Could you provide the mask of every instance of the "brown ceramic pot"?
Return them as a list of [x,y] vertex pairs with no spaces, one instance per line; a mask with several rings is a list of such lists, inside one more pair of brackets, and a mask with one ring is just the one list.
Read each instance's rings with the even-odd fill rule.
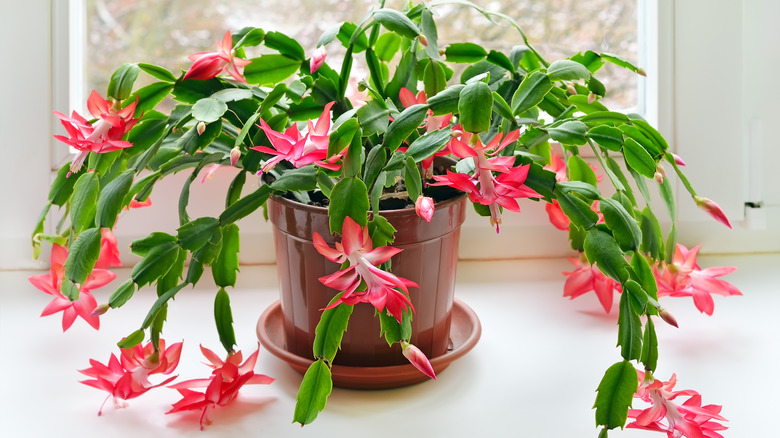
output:
[[[435,212],[430,224],[418,217],[413,209],[381,211],[383,216],[397,229],[394,245],[404,250],[392,258],[392,273],[418,283],[419,288],[410,288],[410,299],[416,311],[412,324],[412,343],[418,347],[431,359],[445,354],[450,346],[450,331],[460,231],[466,212],[465,194],[459,196],[436,204]],[[324,286],[318,279],[339,270],[339,266],[318,253],[312,243],[313,232],[318,232],[331,247],[337,239],[329,234],[327,209],[303,204],[279,197],[272,197],[268,202],[268,212],[274,231],[286,350],[298,356],[311,359],[315,328],[320,319],[321,311],[338,291]],[[390,349],[380,333],[380,325],[370,304],[362,304],[355,307],[334,364],[349,366],[369,366],[374,367],[408,364],[397,343]]]

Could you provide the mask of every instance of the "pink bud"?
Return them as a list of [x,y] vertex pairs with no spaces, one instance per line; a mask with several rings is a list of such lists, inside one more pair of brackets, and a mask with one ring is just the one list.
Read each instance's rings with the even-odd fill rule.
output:
[[569,83],[566,83],[567,92],[572,95],[576,95],[578,94],[576,89],[573,84]]
[[672,155],[676,164],[680,166],[686,166],[686,164],[681,157],[673,153],[672,152]]
[[677,328],[679,328],[678,324],[675,317],[665,309],[659,307],[658,312],[659,310],[659,316],[667,323]]
[[415,208],[416,214],[420,217],[427,221],[425,222],[430,222],[434,212],[434,202],[432,198],[423,196],[420,196],[415,203]]
[[435,380],[436,379],[434,370],[425,354],[417,347],[405,341],[401,341],[401,345],[403,350],[403,354],[410,362],[417,369],[427,376]]
[[588,104],[592,104],[597,100],[597,96],[596,94],[591,92],[588,96]]
[[317,48],[312,56],[310,64],[310,72],[313,73],[323,65],[325,61],[327,55],[327,51],[325,47],[321,46],[321,47]]
[[727,217],[719,205],[710,199],[698,196],[695,196],[694,199],[698,207],[702,209],[716,220],[730,228],[732,228],[729,221]]
[[98,306],[94,309],[90,315],[90,316],[94,317],[96,316],[100,316],[106,313],[109,309],[109,305],[107,304],[103,304]]
[[665,174],[665,170],[661,165],[657,165],[656,171],[654,175],[654,180],[660,184],[662,184],[666,175]]
[[202,121],[200,121],[197,125],[197,131],[198,135],[202,135],[205,131],[206,127],[206,124]]
[[231,166],[235,166],[241,156],[241,152],[237,145],[236,147],[235,147],[231,150],[230,155],[230,160]]
[[428,42],[427,37],[423,36],[425,35],[420,34],[418,37],[418,39],[422,45],[426,47],[428,46]]
[[637,69],[636,73],[644,77],[648,76],[643,68],[637,68]]

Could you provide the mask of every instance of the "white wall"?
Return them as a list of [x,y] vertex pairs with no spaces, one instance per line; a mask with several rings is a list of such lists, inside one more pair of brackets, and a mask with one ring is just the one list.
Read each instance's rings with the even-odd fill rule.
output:
[[[687,173],[700,194],[718,200],[732,219],[734,230],[728,231],[694,207],[685,193],[679,192],[681,241],[689,245],[704,242],[703,252],[780,251],[780,178],[771,165],[780,159],[778,140],[771,131],[780,116],[776,71],[780,71],[780,30],[775,22],[780,15],[780,2],[773,0],[749,0],[721,2],[714,8],[709,0],[644,0],[660,38],[648,48],[658,55],[658,64],[648,64],[651,108],[658,108],[654,118],[674,149],[689,162]],[[0,69],[0,83],[4,84],[4,103],[0,105],[1,149],[5,164],[0,176],[3,204],[10,211],[0,216],[0,270],[33,267],[29,242],[31,229],[46,199],[51,172],[53,110],[69,111],[62,107],[68,96],[53,85],[61,83],[65,67],[57,56],[62,33],[52,33],[52,5],[56,0],[30,0],[23,2],[3,2],[0,8],[0,35],[4,43],[5,68]],[[548,227],[543,209],[529,202],[522,215],[506,215],[501,235],[497,237],[484,218],[469,218],[463,230],[461,258],[500,258],[546,256],[559,256],[567,252],[566,234]],[[145,225],[152,223],[175,229],[175,201],[181,182],[174,181],[156,191],[155,219],[133,211],[117,231],[122,245],[152,230]],[[242,255],[244,262],[273,262],[267,224],[257,215],[242,222]],[[194,189],[193,198],[203,199],[203,205],[193,207],[193,213],[210,211],[213,198],[219,207],[227,174]],[[761,202],[763,208],[745,213],[744,202]]]

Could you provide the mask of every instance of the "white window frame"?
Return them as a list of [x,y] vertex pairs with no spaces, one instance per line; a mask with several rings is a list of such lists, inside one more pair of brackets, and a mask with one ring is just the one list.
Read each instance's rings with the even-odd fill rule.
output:
[[[735,229],[728,232],[696,208],[678,186],[680,210],[680,234],[688,245],[702,242],[704,252],[780,251],[780,176],[770,166],[780,159],[780,149],[767,142],[773,138],[769,130],[780,115],[776,102],[780,100],[772,75],[780,66],[780,49],[772,46],[778,39],[778,28],[770,18],[780,16],[780,5],[771,0],[720,3],[716,8],[707,0],[640,0],[640,31],[655,32],[658,39],[644,38],[642,66],[648,71],[643,112],[669,140],[672,148],[692,165],[685,171],[702,195],[711,197],[722,205],[731,218]],[[50,136],[61,130],[52,110],[67,112],[84,104],[71,98],[84,93],[71,85],[78,62],[67,41],[79,37],[71,24],[84,17],[82,0],[32,0],[14,4],[12,12],[0,15],[0,31],[7,41],[16,41],[24,34],[25,44],[9,45],[9,59],[18,59],[25,71],[0,69],[0,81],[16,84],[6,89],[6,98],[15,106],[2,106],[0,117],[4,126],[3,151],[15,161],[2,173],[8,206],[23,206],[18,214],[3,216],[0,238],[0,269],[37,267],[30,259],[29,235],[46,197],[53,168],[62,164],[64,149]],[[545,214],[532,206],[520,215],[508,214],[499,239],[482,218],[470,218],[463,230],[461,258],[493,258],[557,256],[567,253],[566,237],[547,226]],[[272,262],[269,227],[256,217],[253,224],[243,227],[242,257],[245,262]],[[123,244],[150,231],[131,230],[122,224]],[[169,188],[158,188],[159,196],[175,198],[181,185],[174,181]],[[483,252],[485,239],[495,242],[490,253]],[[135,222],[157,223],[165,218],[144,218]],[[203,184],[219,193],[218,184]],[[746,210],[746,201],[761,207]],[[193,214],[202,208],[194,204]],[[729,55],[729,63],[720,57]]]

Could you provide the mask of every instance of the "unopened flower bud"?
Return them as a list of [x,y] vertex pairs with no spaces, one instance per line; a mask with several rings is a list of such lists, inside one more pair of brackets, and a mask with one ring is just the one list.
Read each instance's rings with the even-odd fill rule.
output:
[[637,68],[637,74],[642,75],[640,76],[646,77],[647,75],[644,69],[642,68]]
[[591,92],[588,96],[588,101],[587,99],[588,104],[592,104],[597,100],[597,96],[596,94]]
[[200,121],[197,125],[197,131],[198,135],[202,135],[205,131],[206,127],[206,123],[202,121]]
[[419,196],[415,204],[415,210],[417,215],[425,220],[430,223],[432,217],[435,209],[433,199],[429,197],[423,196]]
[[719,205],[710,199],[699,196],[694,196],[694,200],[698,207],[702,209],[717,221],[721,223],[730,228],[732,228],[728,219],[724,212]]
[[365,80],[361,80],[358,82],[357,89],[359,92],[363,92],[367,90],[369,86],[367,82]]
[[427,37],[423,36],[425,35],[420,34],[418,37],[418,39],[421,44],[426,47],[428,46],[428,42]]
[[673,153],[672,152],[672,156],[676,164],[680,166],[686,166],[686,164],[682,158],[677,155]]
[[669,312],[665,309],[659,307],[658,312],[659,310],[659,316],[667,323],[677,328],[679,328],[678,324],[674,316]]
[[94,309],[90,315],[91,316],[93,317],[100,316],[106,313],[109,309],[110,308],[108,304],[103,304],[98,306]]
[[241,152],[237,145],[236,147],[235,147],[231,150],[230,155],[230,160],[231,166],[235,166],[241,156]]
[[312,56],[310,64],[310,72],[313,73],[323,65],[325,61],[327,55],[327,51],[325,46],[320,46],[322,47],[317,48]]
[[663,184],[665,176],[665,172],[664,168],[660,165],[658,165],[654,174],[654,178],[657,183],[662,184]]
[[573,84],[569,83],[566,83],[567,92],[572,95],[576,95],[578,94],[576,89]]
[[427,376],[435,380],[436,379],[434,370],[428,359],[422,351],[417,347],[405,341],[401,341],[403,355],[408,359],[413,366]]

